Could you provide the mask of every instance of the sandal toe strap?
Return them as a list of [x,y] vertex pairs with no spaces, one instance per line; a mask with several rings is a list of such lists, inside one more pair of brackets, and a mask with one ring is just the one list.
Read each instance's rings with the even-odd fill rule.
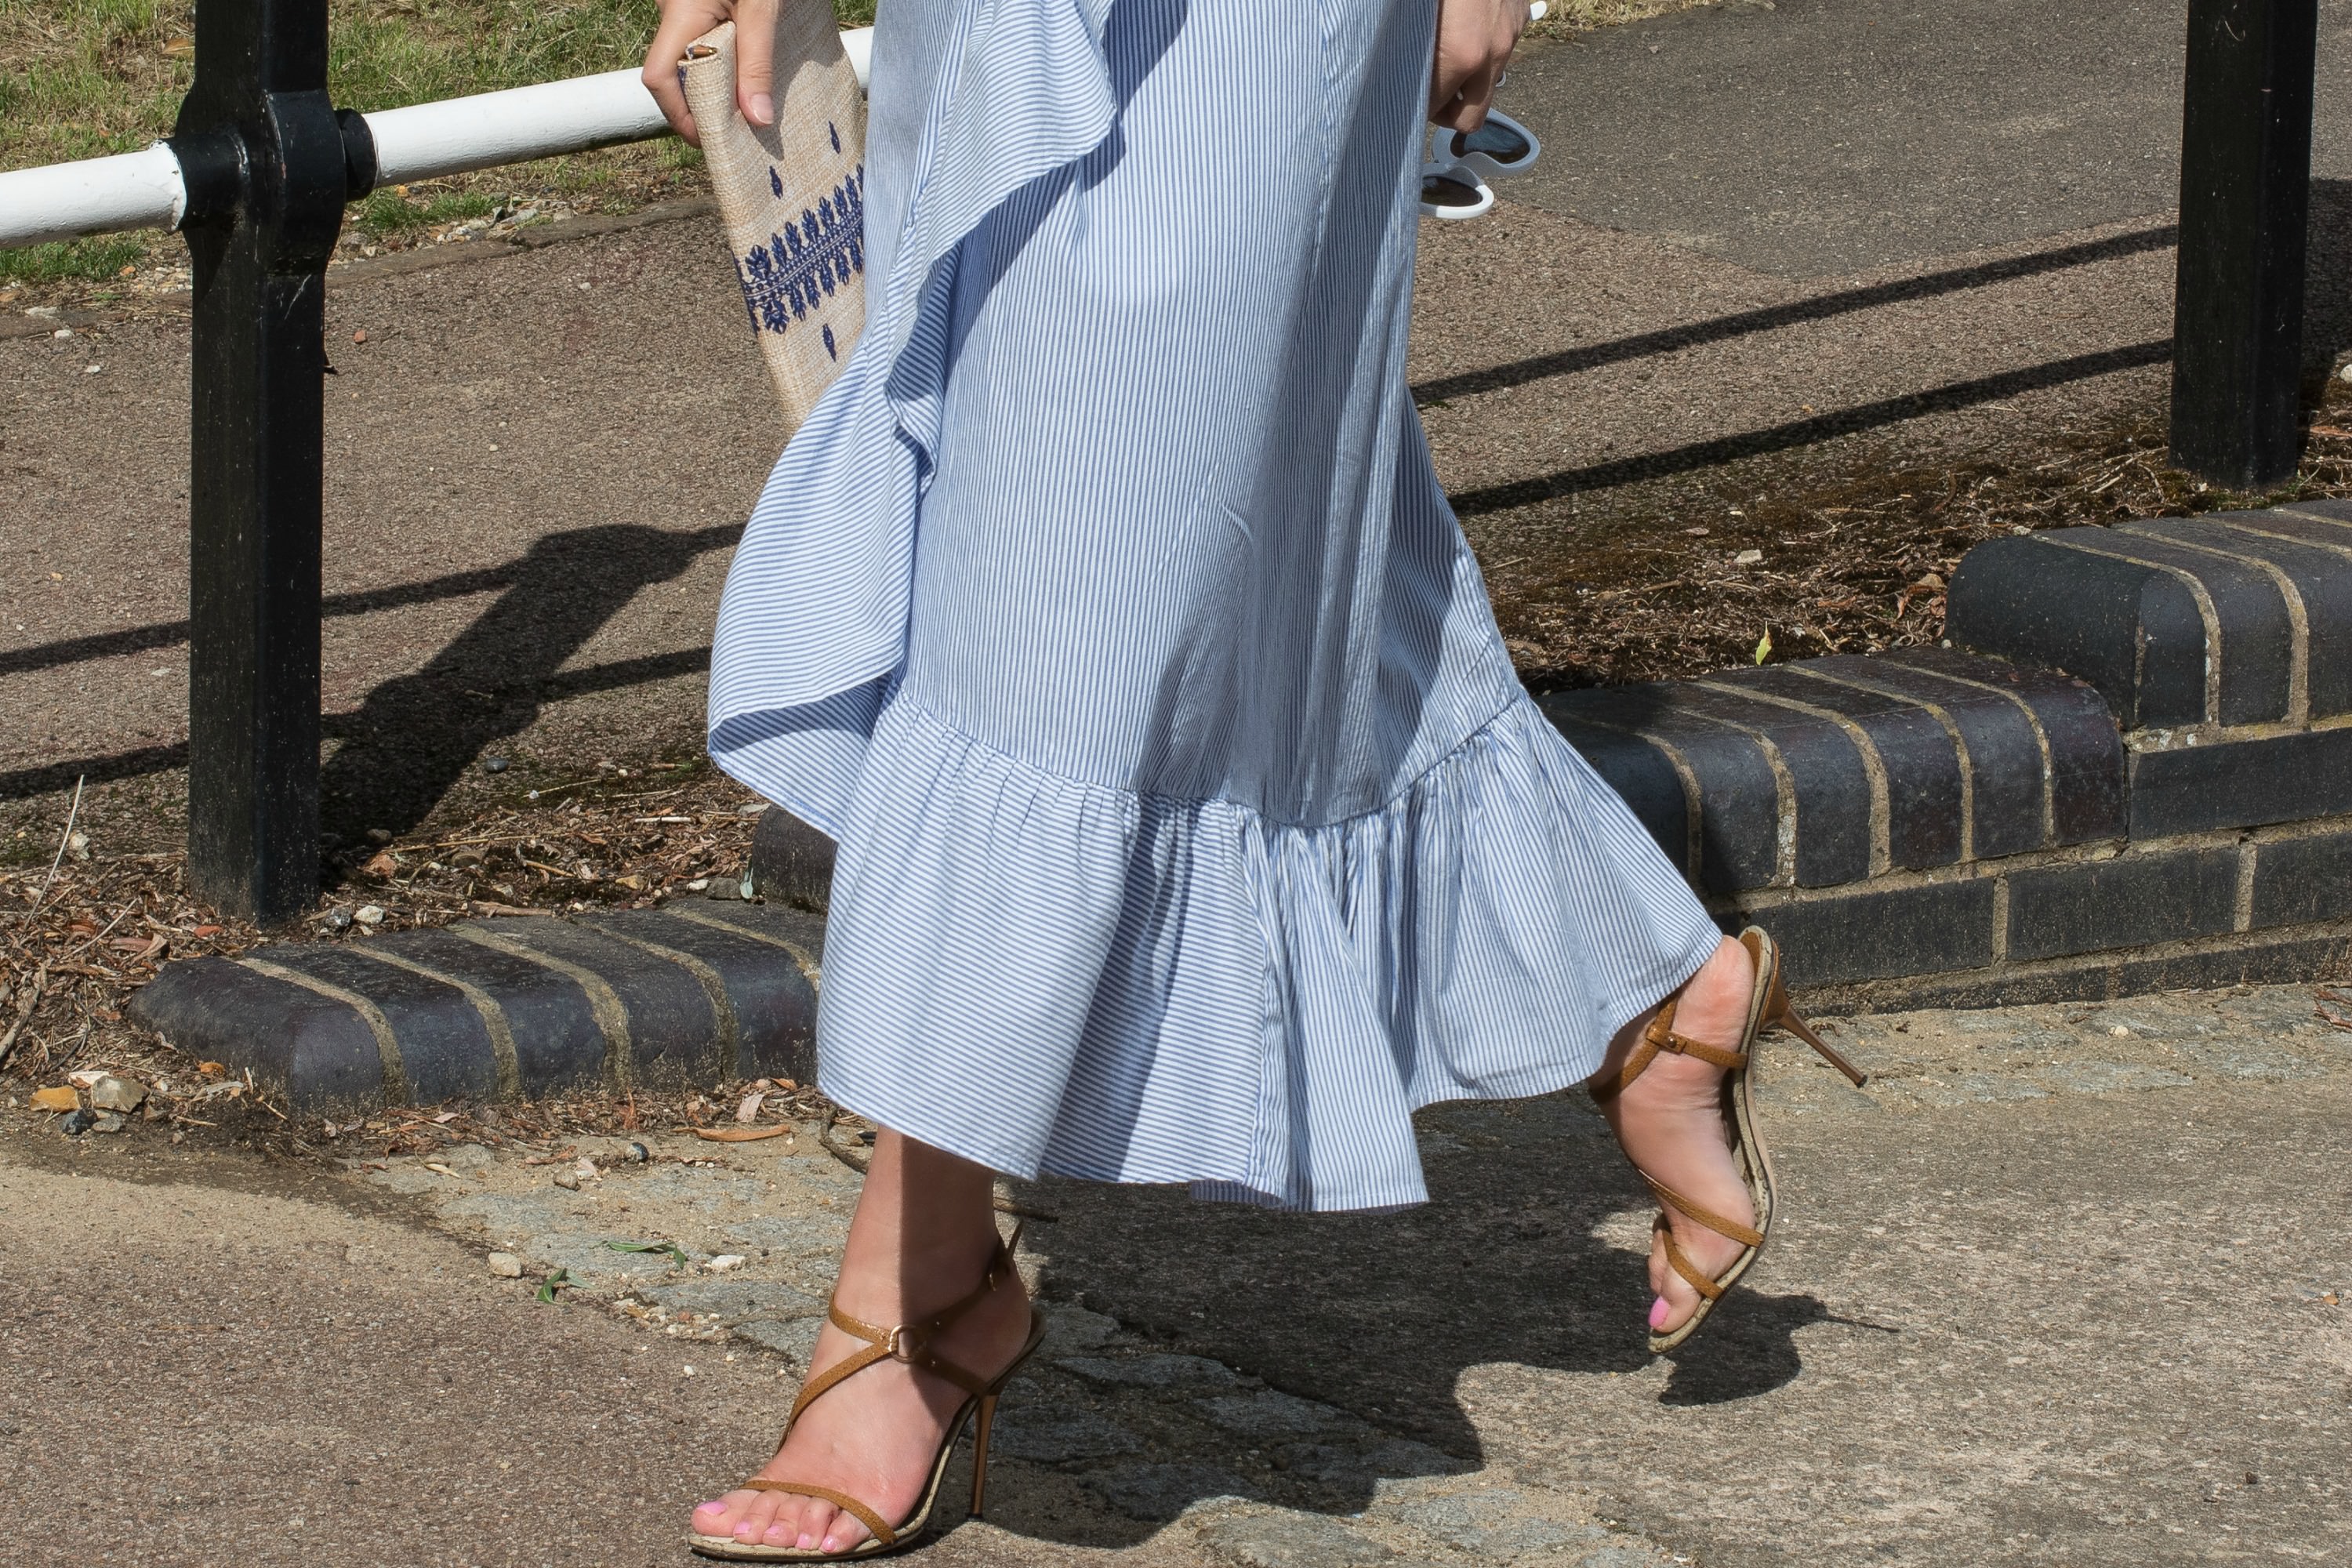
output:
[[1685,1217],[1711,1231],[1751,1247],[1760,1246],[1765,1238],[1761,1232],[1707,1209],[1645,1173],[1639,1173],[1661,1203],[1680,1213]]
[[1664,1215],[1660,1215],[1654,1230],[1663,1241],[1666,1258],[1671,1268],[1696,1289],[1705,1300],[1713,1300],[1724,1296],[1726,1288],[1698,1268],[1675,1241],[1671,1226]]
[[866,1527],[878,1543],[886,1549],[895,1544],[897,1534],[875,1510],[846,1494],[826,1488],[807,1483],[754,1479],[743,1483],[741,1489],[780,1492],[810,1497],[825,1501],[855,1518]]

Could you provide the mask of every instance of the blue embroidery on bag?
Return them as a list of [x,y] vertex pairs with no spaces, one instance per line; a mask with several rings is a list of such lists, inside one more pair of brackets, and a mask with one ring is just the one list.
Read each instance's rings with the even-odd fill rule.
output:
[[772,165],[770,171],[772,189],[774,195],[781,198],[783,193],[783,186],[778,171]]
[[828,122],[828,132],[834,153],[837,155],[842,152],[842,143],[836,128],[832,122]]
[[[863,165],[819,200],[814,210],[804,209],[798,223],[790,223],[738,261],[739,277],[755,331],[782,332],[866,269],[863,250]],[[829,326],[824,335],[829,353],[836,353]]]
[[827,351],[829,358],[837,360],[838,356],[836,342],[831,326],[828,322],[821,327],[822,339]]

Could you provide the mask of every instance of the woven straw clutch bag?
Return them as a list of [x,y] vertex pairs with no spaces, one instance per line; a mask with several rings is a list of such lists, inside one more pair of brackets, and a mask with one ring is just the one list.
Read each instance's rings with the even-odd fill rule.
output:
[[730,21],[695,42],[680,67],[681,84],[697,125],[751,321],[783,411],[787,435],[803,421],[852,350],[865,317],[865,100],[826,0],[782,0],[775,22],[772,126],[754,129],[735,108],[735,25]]

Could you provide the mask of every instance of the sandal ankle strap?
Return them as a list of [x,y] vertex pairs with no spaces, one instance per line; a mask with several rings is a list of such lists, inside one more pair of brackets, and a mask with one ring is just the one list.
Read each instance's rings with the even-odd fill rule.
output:
[[935,1340],[978,1306],[1008,1279],[1020,1280],[1013,1253],[1022,1237],[1017,1224],[1011,1240],[1001,1240],[980,1283],[963,1297],[934,1315],[916,1322],[885,1326],[870,1324],[847,1314],[835,1301],[829,1304],[828,1321],[847,1334],[865,1342],[864,1347],[811,1377],[793,1405],[786,1423],[785,1436],[808,1405],[851,1376],[889,1359],[929,1372],[976,1396],[986,1393],[990,1380],[940,1356],[929,1347]]
[[1664,1052],[1684,1055],[1734,1072],[1748,1066],[1749,1053],[1713,1046],[1673,1031],[1679,998],[1670,998],[1662,1004],[1617,1074],[1607,1079],[1597,1074],[1587,1084],[1588,1091],[1597,1102],[1606,1103],[1633,1083]]

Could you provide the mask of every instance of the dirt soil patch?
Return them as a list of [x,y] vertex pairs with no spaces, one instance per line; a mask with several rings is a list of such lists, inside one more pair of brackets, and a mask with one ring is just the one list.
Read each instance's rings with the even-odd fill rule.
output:
[[[1522,529],[1554,528],[1568,546],[1544,556],[1486,562],[1490,592],[1522,677],[1536,692],[1642,680],[1685,679],[1731,666],[1937,643],[1945,636],[1945,586],[1966,550],[2000,534],[2242,509],[2352,494],[2352,384],[2332,377],[2315,395],[2303,465],[2294,481],[2262,496],[2218,490],[2168,465],[2166,412],[2144,408],[2032,447],[1925,458],[1891,447],[1830,468],[1805,458],[1703,474],[1666,509],[1644,491],[1570,520],[1564,502],[1523,514]],[[1661,527],[1660,517],[1712,519]]]

